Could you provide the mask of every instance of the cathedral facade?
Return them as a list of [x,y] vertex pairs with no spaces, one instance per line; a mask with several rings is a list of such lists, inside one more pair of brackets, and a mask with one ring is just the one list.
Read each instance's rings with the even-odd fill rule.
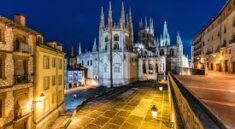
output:
[[179,35],[177,37],[177,45],[170,45],[170,36],[167,29],[167,25],[165,21],[163,34],[159,41],[154,34],[153,20],[151,18],[149,25],[145,21],[145,25],[140,21],[139,38],[138,43],[134,43],[133,26],[131,8],[127,15],[125,12],[124,4],[122,4],[121,14],[120,18],[119,23],[114,23],[112,16],[112,7],[110,2],[109,8],[107,24],[105,24],[105,18],[103,8],[101,10],[100,22],[99,27],[99,33],[98,44],[95,38],[94,42],[93,47],[91,52],[87,52],[82,53],[81,45],[79,43],[79,47],[77,59],[77,63],[80,64],[88,69],[87,74],[87,78],[96,80],[99,85],[110,86],[112,81],[113,86],[118,86],[128,84],[137,80],[156,79],[161,75],[163,75],[163,79],[166,71],[178,66],[182,66],[183,62],[183,47],[181,39]]

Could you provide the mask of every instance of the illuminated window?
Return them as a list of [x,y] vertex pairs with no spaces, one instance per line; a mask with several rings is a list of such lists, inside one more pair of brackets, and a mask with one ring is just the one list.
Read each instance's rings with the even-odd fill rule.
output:
[[53,74],[52,79],[52,86],[55,86],[56,84],[55,74],[54,76]]
[[59,75],[58,78],[58,85],[62,85],[62,80],[63,82],[62,78],[62,75]]
[[61,102],[63,97],[63,93],[64,92],[60,91],[58,93],[58,98],[59,102]]
[[43,84],[44,90],[48,90],[50,86],[50,78],[51,77],[47,76],[43,78]]
[[54,56],[52,59],[52,67],[55,68],[56,60],[56,58]]
[[58,68],[61,69],[62,69],[62,63],[63,65],[62,60],[63,59],[58,59]]
[[54,92],[52,95],[52,103],[53,105],[56,101],[56,94]]
[[45,69],[49,69],[50,67],[50,57],[46,56],[43,56],[43,68]]

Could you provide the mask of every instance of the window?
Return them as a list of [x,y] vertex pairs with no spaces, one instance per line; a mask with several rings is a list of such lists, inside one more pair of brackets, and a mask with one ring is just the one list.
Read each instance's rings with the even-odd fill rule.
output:
[[158,73],[158,64],[156,64],[155,68],[156,66],[156,73]]
[[50,85],[50,78],[51,77],[47,76],[43,78],[43,84],[44,90],[48,90]]
[[117,67],[114,68],[114,72],[120,72],[120,67],[115,66]]
[[170,49],[170,56],[173,57],[174,55],[174,50],[172,49]]
[[50,57],[46,56],[43,56],[43,68],[45,69],[49,69],[50,67]]
[[84,65],[83,59],[82,61],[82,65]]
[[42,37],[37,37],[37,43],[39,44],[43,43],[43,41]]
[[58,93],[58,99],[60,103],[63,99],[63,93],[64,92],[60,91]]
[[90,60],[90,64],[92,67],[92,60]]
[[143,67],[142,65],[143,69],[143,73],[146,74],[147,73],[145,61],[143,61]]
[[108,36],[105,37],[105,42],[108,42]]
[[87,62],[87,66],[89,66],[89,59]]
[[56,58],[54,56],[52,59],[52,67],[55,68]]
[[114,45],[114,50],[119,50],[119,45],[120,44],[116,43]]
[[62,85],[62,75],[59,75],[58,78],[58,85]]
[[119,41],[119,35],[115,34],[114,37],[114,41]]
[[55,86],[56,84],[55,75],[53,75],[52,78],[52,86]]
[[56,101],[56,94],[54,92],[52,95],[52,103],[53,105]]
[[58,59],[58,68],[61,69],[62,69],[62,59]]
[[164,49],[160,50],[160,56],[164,56],[164,50],[162,50]]
[[224,27],[224,33],[228,32],[227,31],[226,27]]

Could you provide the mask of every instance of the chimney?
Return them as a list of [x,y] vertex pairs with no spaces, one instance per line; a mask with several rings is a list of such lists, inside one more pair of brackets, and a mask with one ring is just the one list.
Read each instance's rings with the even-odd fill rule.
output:
[[24,15],[20,14],[15,14],[14,17],[14,22],[20,25],[25,26],[26,26],[26,19]]

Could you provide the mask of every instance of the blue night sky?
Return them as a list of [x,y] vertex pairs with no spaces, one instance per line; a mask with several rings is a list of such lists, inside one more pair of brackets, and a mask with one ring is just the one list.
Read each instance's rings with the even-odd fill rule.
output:
[[[104,6],[105,16],[107,19],[108,0],[0,0],[0,15],[7,17],[11,19],[15,13],[23,13],[27,18],[27,25],[43,34],[43,35],[47,41],[53,40],[62,43],[66,52],[68,52],[73,44],[76,48],[81,41],[83,50],[86,49],[90,50],[92,46],[94,38],[98,36],[98,30],[101,6]],[[227,0],[123,0],[127,11],[130,6],[132,10],[135,34],[137,33],[139,20],[146,17],[152,17],[154,20],[155,31],[158,36],[163,31],[163,23],[166,19],[168,23],[168,27],[171,36],[171,40],[175,41],[177,31],[179,31],[184,42],[185,53],[190,55],[190,43],[195,34],[214,17],[222,7]],[[115,21],[117,22],[120,16],[121,4],[121,0],[112,0],[114,22]]]

